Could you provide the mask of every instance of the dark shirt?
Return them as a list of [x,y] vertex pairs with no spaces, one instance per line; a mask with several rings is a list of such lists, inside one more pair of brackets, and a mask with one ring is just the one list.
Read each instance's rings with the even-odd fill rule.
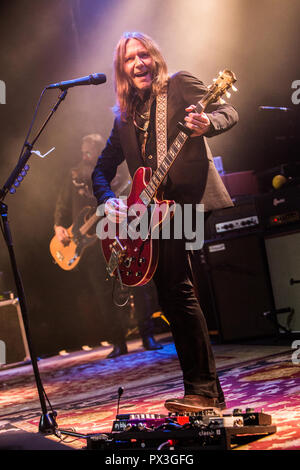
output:
[[67,174],[67,175],[63,181],[58,197],[54,215],[54,224],[60,226],[69,227],[73,222],[83,208],[88,206],[96,209],[96,202],[92,192],[90,178],[82,177],[78,174],[74,175],[74,170],[73,170]]

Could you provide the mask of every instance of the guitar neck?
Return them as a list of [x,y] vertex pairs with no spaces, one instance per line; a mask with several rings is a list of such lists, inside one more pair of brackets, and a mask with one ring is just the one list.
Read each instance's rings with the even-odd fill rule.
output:
[[[149,182],[140,195],[141,200],[148,205],[150,203],[158,189],[167,175],[171,167],[185,143],[188,138],[188,132],[180,131],[170,147],[166,156],[163,160],[158,168],[154,172]],[[201,100],[196,104],[195,112],[199,113],[203,112],[206,108],[212,95],[208,91]]]
[[[188,138],[191,130],[187,128],[187,131],[181,130],[173,142],[166,156],[157,169],[153,173],[149,182],[140,195],[140,199],[147,205],[150,204],[159,187],[168,173],[171,167]],[[199,113],[204,112],[207,107],[210,103],[215,101],[220,97],[222,93],[216,84],[214,84],[208,88],[208,90],[199,102],[196,104],[194,112]],[[186,126],[180,123],[179,124],[179,128],[184,129]],[[223,71],[228,73],[233,74],[228,71]],[[231,80],[235,82],[235,78]],[[217,79],[215,83],[219,83]]]
[[82,234],[80,235],[85,235],[99,219],[101,217],[99,216],[98,216],[96,212],[80,227],[79,232]]
[[166,156],[163,160],[159,167],[155,170],[149,182],[140,195],[141,200],[148,205],[153,198],[159,187],[168,173],[177,156],[184,145],[188,137],[189,136],[182,131],[181,130],[173,142]]

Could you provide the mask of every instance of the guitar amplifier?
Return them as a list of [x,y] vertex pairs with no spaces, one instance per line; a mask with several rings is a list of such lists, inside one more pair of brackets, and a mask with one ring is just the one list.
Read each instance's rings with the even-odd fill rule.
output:
[[265,235],[265,245],[275,305],[280,314],[278,317],[278,323],[293,333],[300,333],[300,252],[299,248],[300,244],[300,231],[288,232]]
[[284,188],[261,195],[256,197],[256,205],[258,216],[261,222],[263,229],[267,231],[271,230],[275,231],[279,228],[283,228],[285,230],[293,224],[300,223],[300,186],[297,185]]
[[2,300],[0,302],[0,366],[4,366],[7,364],[12,364],[24,361],[30,359],[29,354],[28,346],[26,338],[22,316],[18,298],[12,298],[14,299]]
[[254,196],[245,196],[245,197],[236,198],[234,207],[230,207],[213,211],[205,223],[205,240],[222,238],[228,235],[236,235],[246,233],[250,233],[258,229],[260,225],[260,223],[256,208]]
[[219,335],[222,341],[228,341],[272,336],[277,334],[277,326],[266,317],[263,313],[272,310],[273,305],[271,288],[265,256],[263,240],[257,234],[253,233],[237,237],[211,241],[205,243],[204,250],[206,262],[209,269],[209,274],[218,323]]

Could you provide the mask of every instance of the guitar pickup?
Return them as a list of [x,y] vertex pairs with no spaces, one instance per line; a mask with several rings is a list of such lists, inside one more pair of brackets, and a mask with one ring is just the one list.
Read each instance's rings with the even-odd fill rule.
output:
[[115,240],[114,245],[117,243],[121,250],[124,251],[125,251],[127,247],[122,245],[118,237],[115,237]]
[[78,254],[75,254],[73,258],[71,258],[68,262],[68,266],[70,266],[77,260],[78,256]]

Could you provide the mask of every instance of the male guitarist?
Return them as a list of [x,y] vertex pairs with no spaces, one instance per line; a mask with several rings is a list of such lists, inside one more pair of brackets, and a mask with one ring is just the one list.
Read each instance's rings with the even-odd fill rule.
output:
[[[106,358],[114,358],[128,352],[126,341],[127,322],[126,317],[126,309],[116,306],[112,299],[112,283],[106,281],[106,268],[99,241],[95,234],[95,225],[90,231],[94,241],[83,252],[77,268],[82,275],[82,282],[86,283],[97,304],[100,323],[103,327],[104,335],[101,339],[113,343],[113,349]],[[55,222],[55,234],[59,242],[67,246],[70,240],[70,236],[67,229],[85,207],[91,206],[93,215],[96,210],[94,197],[91,186],[91,174],[104,143],[102,137],[98,134],[90,134],[83,137],[81,147],[81,158],[77,166],[73,168],[64,180],[57,200],[54,218]],[[135,309],[135,317],[144,348],[148,350],[155,350],[163,347],[153,337],[154,326],[152,318],[152,300],[153,288],[145,286],[141,292],[133,292]],[[125,186],[130,177],[126,165],[121,166],[112,184],[116,192]]]
[[[111,221],[123,221],[127,208],[125,202],[116,197],[110,185],[119,164],[126,160],[132,177],[140,165],[157,169],[156,144],[159,136],[156,131],[156,113],[158,96],[167,92],[167,136],[168,148],[178,133],[177,123],[181,121],[193,132],[170,169],[164,188],[164,199],[175,200],[177,205],[203,203],[206,212],[233,205],[231,200],[214,166],[212,156],[205,138],[217,135],[231,128],[238,120],[238,115],[234,108],[228,104],[212,103],[205,112],[197,113],[194,106],[207,93],[207,88],[196,78],[184,71],[168,77],[166,64],[155,42],[145,34],[133,32],[123,34],[116,48],[114,60],[115,86],[117,101],[115,109],[116,115],[112,132],[94,170],[92,177],[95,196],[99,205],[105,203],[105,212]],[[196,411],[214,407],[221,409],[225,407],[225,400],[217,374],[205,319],[194,292],[190,267],[190,254],[185,245],[186,240],[171,235],[171,239],[159,239],[159,259],[154,279],[158,291],[159,303],[169,321],[183,374],[184,394],[183,398],[171,398],[165,401],[165,407],[170,411]]]

